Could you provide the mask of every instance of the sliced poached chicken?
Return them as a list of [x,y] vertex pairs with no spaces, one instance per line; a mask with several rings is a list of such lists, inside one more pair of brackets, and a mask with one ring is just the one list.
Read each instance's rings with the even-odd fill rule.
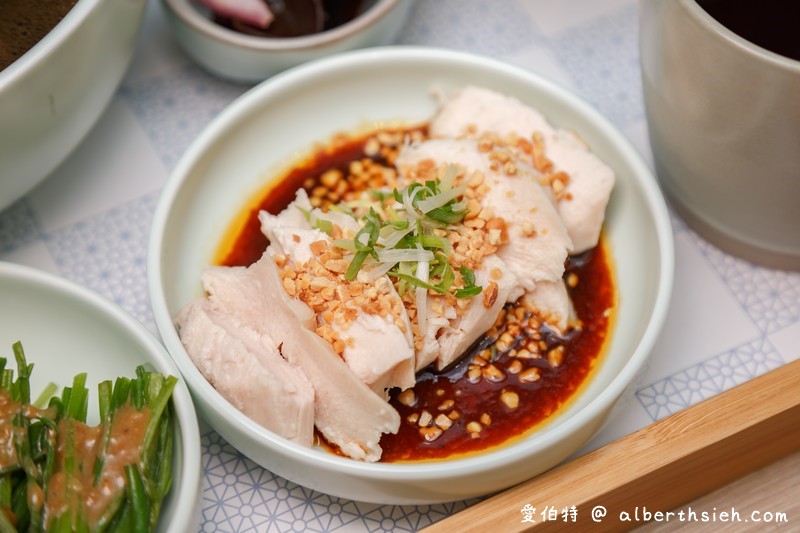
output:
[[399,415],[391,406],[356,377],[328,343],[307,327],[314,319],[311,309],[302,302],[289,296],[283,288],[278,271],[271,257],[265,252],[261,259],[249,267],[210,267],[203,275],[203,283],[212,306],[246,319],[257,332],[274,337],[284,358],[290,363],[300,368],[315,391],[314,416],[315,425],[328,441],[336,445],[349,457],[366,461],[377,461],[382,453],[378,442],[382,433],[395,433],[399,427]]
[[[344,343],[343,358],[354,374],[384,399],[388,399],[388,390],[395,387],[405,389],[413,386],[415,382],[414,365],[415,358],[410,323],[399,296],[387,276],[371,281],[371,286],[377,287],[393,309],[399,310],[396,316],[367,313],[356,307],[352,300],[341,301],[340,305],[353,307],[355,319],[346,324],[330,323]],[[262,211],[259,215],[262,231],[271,242],[268,251],[273,257],[279,253],[287,257],[297,269],[315,256],[311,244],[323,241],[330,244],[330,237],[318,229],[312,229],[304,217],[300,221],[291,211],[302,212],[294,206],[302,206],[307,200],[304,190],[289,207],[282,212],[291,214],[274,216]],[[353,218],[340,213],[329,213],[335,217],[327,219],[338,224],[356,224]],[[320,323],[325,321],[321,315],[315,318]],[[345,280],[338,280],[339,285],[347,284]],[[328,215],[319,212],[313,214],[320,216]]]
[[206,300],[199,300],[182,308],[177,318],[182,343],[198,369],[215,388],[238,409],[258,423],[287,439],[308,447],[313,443],[314,412],[314,390],[304,374],[281,357],[276,343],[271,337],[243,323],[235,316],[216,309]]
[[563,197],[557,201],[558,210],[573,242],[575,254],[585,251],[597,245],[606,208],[615,179],[614,171],[589,150],[585,142],[572,131],[554,128],[540,112],[524,104],[517,99],[481,87],[467,86],[457,91],[442,104],[430,127],[431,136],[459,138],[466,135],[473,136],[486,132],[492,132],[502,136],[513,134],[529,141],[536,132],[541,134],[546,150],[546,157],[554,164],[553,172],[564,171],[570,176]]

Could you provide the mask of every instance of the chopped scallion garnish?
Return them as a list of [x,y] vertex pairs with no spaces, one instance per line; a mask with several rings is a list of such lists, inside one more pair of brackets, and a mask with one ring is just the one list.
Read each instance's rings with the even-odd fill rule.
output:
[[[461,271],[464,287],[454,288],[455,277],[449,262],[452,246],[449,240],[440,231],[463,221],[468,212],[463,196],[467,185],[455,185],[458,169],[451,164],[441,174],[441,178],[420,183],[415,182],[400,190],[396,189],[390,193],[383,191],[370,191],[370,197],[376,201],[359,200],[346,203],[347,212],[352,214],[354,209],[369,212],[359,218],[360,228],[352,238],[333,240],[333,246],[354,253],[345,274],[346,280],[353,281],[370,256],[368,279],[386,274],[400,281],[400,291],[404,292],[408,287],[421,288],[462,298],[471,297],[481,292],[481,287],[477,286],[471,270],[462,266]],[[420,264],[426,264],[427,276],[419,276],[416,267]],[[309,221],[319,227],[320,221],[312,221],[313,215],[308,212]],[[390,267],[375,266],[375,263],[391,263]],[[330,234],[323,226],[319,228]]]

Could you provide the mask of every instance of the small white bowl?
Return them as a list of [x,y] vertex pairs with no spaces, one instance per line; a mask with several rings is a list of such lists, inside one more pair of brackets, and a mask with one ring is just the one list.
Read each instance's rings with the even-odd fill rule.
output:
[[208,11],[193,0],[162,0],[167,17],[177,41],[190,57],[210,72],[225,79],[241,82],[259,82],[278,72],[305,62],[352,49],[390,44],[397,36],[414,4],[414,0],[367,0],[361,14],[342,25],[320,33],[305,36],[286,38],[268,38],[242,34],[215,23],[208,17]]
[[46,177],[74,150],[96,122],[115,93],[131,59],[147,0],[130,0],[109,2],[102,0],[79,0],[60,22],[30,50],[0,73],[0,211],[25,194]]
[[[89,423],[99,422],[97,388],[99,382],[121,376],[135,377],[135,368],[141,364],[165,374],[180,376],[165,349],[145,328],[117,306],[93,292],[63,279],[28,267],[0,262],[0,291],[3,303],[0,308],[0,355],[9,360],[8,368],[16,368],[11,347],[14,342],[21,341],[28,363],[34,364],[31,380],[31,397],[35,398],[50,383],[57,385],[59,393],[64,386],[70,386],[76,373],[86,372],[89,392]],[[162,508],[157,530],[167,532],[196,531],[200,521],[199,502],[202,469],[198,423],[191,397],[184,381],[180,380],[174,389],[175,424],[172,485]]]
[[[189,385],[201,415],[233,446],[275,473],[319,491],[350,499],[382,503],[418,504],[462,499],[501,490],[545,471],[574,453],[598,431],[610,412],[642,368],[662,326],[670,300],[674,263],[673,238],[666,206],[652,174],[628,141],[603,116],[570,92],[527,71],[486,58],[441,49],[390,47],[352,52],[298,67],[258,86],[228,107],[193,143],[175,169],[164,190],[154,218],[148,257],[150,295],[158,327],[169,351]],[[617,181],[607,212],[605,234],[613,259],[620,305],[611,341],[600,365],[570,404],[543,427],[518,442],[470,458],[411,464],[368,464],[336,456],[322,450],[297,446],[259,426],[229,404],[201,375],[182,346],[172,318],[186,304],[203,295],[200,278],[233,219],[278,171],[336,133],[401,121],[412,124],[430,119],[437,106],[430,89],[449,90],[475,83],[514,96],[542,111],[556,125],[578,131],[596,153],[616,171]]]

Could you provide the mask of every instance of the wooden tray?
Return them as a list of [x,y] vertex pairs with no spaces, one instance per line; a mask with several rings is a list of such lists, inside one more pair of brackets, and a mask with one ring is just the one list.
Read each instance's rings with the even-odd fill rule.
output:
[[[432,525],[425,530],[430,533],[460,531],[557,531],[572,527],[577,530],[610,531],[630,529],[638,524],[619,522],[620,513],[646,508],[652,511],[668,511],[800,449],[800,359],[779,368],[684,410],[503,492]],[[536,509],[535,522],[525,522],[521,510],[527,505]],[[594,506],[604,506],[607,515],[597,523],[591,518]],[[574,506],[576,522],[564,520],[559,511]],[[547,508],[558,509],[557,519],[544,520],[542,513]]]

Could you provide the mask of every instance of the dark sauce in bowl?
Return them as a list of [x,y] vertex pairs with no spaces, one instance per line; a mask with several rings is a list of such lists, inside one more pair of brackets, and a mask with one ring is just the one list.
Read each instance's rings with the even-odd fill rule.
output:
[[297,37],[322,32],[339,26],[353,19],[362,12],[363,0],[264,0],[275,15],[274,21],[266,28],[262,28],[233,19],[229,17],[214,15],[213,20],[217,23],[227,28],[244,34],[262,37],[277,38]]
[[[510,442],[538,427],[573,398],[599,361],[613,322],[616,294],[610,257],[602,240],[594,249],[568,259],[564,276],[578,321],[560,336],[520,305],[509,303],[492,328],[479,339],[459,362],[439,373],[430,367],[418,373],[416,385],[407,391],[391,390],[390,403],[400,413],[401,423],[398,434],[383,434],[380,444],[383,449],[382,462],[414,461],[445,458],[478,452]],[[293,200],[298,189],[305,188],[314,204],[323,208],[359,192],[370,184],[346,179],[326,185],[325,174],[332,170],[348,177],[353,162],[378,168],[388,167],[406,134],[425,137],[428,130],[424,126],[390,133],[394,140],[375,151],[374,146],[381,133],[339,138],[290,170],[272,184],[244,215],[243,223],[231,234],[216,263],[227,266],[247,266],[259,260],[269,243],[261,232],[257,214],[262,209],[277,215]],[[338,452],[317,435],[321,445]],[[370,142],[374,149],[365,149]]]
[[800,37],[797,30],[800,17],[800,2],[789,0],[697,0],[698,4],[716,20],[738,35],[756,45],[789,58],[800,61]]
[[[566,275],[579,281],[569,292],[583,327],[568,330],[562,338],[515,304],[508,304],[493,328],[479,340],[457,364],[441,373],[423,370],[417,377],[413,405],[405,405],[401,391],[393,391],[391,402],[401,415],[401,427],[396,435],[385,434],[381,441],[384,462],[447,458],[453,455],[480,451],[506,443],[536,427],[570,400],[593,369],[603,348],[609,329],[609,309],[613,309],[615,298],[608,258],[602,245],[568,261]],[[426,411],[434,421],[422,431],[419,422]],[[501,339],[508,334],[513,340],[506,346]],[[441,416],[452,420],[448,424]]]
[[61,21],[77,2],[77,0],[2,0],[3,15],[0,19],[0,70],[4,69],[17,60],[44,37]]

